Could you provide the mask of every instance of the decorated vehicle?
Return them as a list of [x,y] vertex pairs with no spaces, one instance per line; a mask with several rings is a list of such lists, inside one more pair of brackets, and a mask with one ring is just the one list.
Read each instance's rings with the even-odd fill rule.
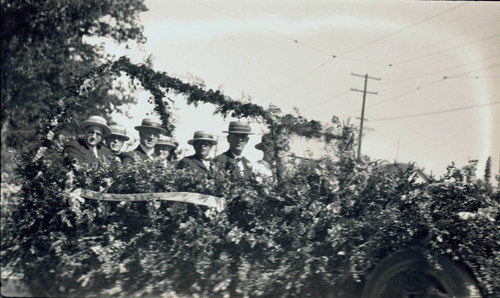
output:
[[[498,193],[485,181],[472,178],[469,166],[461,168],[450,167],[447,175],[418,182],[419,170],[411,164],[404,167],[355,157],[354,127],[333,118],[328,127],[299,116],[281,114],[279,110],[236,101],[220,93],[182,82],[142,65],[135,65],[124,58],[98,68],[75,82],[75,88],[67,91],[75,96],[48,115],[42,146],[19,156],[16,178],[21,187],[17,194],[19,200],[2,225],[2,266],[19,275],[35,296],[67,296],[241,297],[259,296],[272,297],[442,297],[491,297],[500,293],[500,238]],[[85,97],[82,83],[110,73],[117,75],[121,70],[140,82],[152,93],[165,130],[173,130],[164,90],[185,94],[189,103],[205,102],[215,104],[220,114],[261,119],[268,127],[278,148],[276,155],[276,179],[263,176],[259,179],[235,180],[221,168],[201,177],[187,170],[139,163],[125,165],[115,160],[98,167],[94,165],[76,167],[63,163],[62,151],[66,138],[59,133],[60,124],[67,120],[64,106]],[[312,163],[299,159],[284,159],[290,135],[317,138],[332,148],[336,158],[324,157]]]

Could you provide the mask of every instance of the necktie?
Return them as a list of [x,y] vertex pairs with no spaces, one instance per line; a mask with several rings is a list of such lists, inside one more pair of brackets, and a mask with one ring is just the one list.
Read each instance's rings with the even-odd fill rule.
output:
[[235,159],[239,169],[242,176],[244,175],[244,169],[245,171],[243,163],[244,161],[242,157],[236,157]]
[[208,158],[204,158],[206,159],[202,159],[202,162],[208,170],[209,166],[210,168],[210,159]]

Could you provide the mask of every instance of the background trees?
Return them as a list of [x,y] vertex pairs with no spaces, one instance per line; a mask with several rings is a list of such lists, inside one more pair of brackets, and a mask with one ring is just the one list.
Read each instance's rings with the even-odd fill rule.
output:
[[[118,43],[128,43],[132,41],[143,44],[146,40],[142,33],[143,28],[139,21],[139,13],[147,10],[143,0],[89,0],[85,1],[63,0],[45,1],[23,0],[1,0],[1,31],[2,35],[1,48],[1,91],[2,155],[7,147],[16,148],[37,147],[36,136],[37,129],[46,124],[46,115],[53,109],[56,100],[65,97],[73,78],[95,67],[110,57],[110,53],[105,53],[102,45],[93,45],[88,42],[89,38],[99,37],[108,38]],[[118,96],[109,92],[113,87],[111,78],[101,77],[90,89],[86,99],[68,110],[75,122],[91,114],[108,115],[121,104],[133,101],[131,96]]]

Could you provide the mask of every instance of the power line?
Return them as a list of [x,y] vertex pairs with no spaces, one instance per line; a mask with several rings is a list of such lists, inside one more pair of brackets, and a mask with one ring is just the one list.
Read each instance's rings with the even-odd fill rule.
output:
[[[311,49],[315,51],[329,56],[330,59],[322,63],[318,66],[283,87],[268,97],[271,98],[282,92],[292,85],[300,81],[311,74],[315,72],[333,60],[337,56],[332,54],[318,48],[302,42],[296,39],[280,33],[269,29],[265,27],[257,25],[251,24],[265,31],[269,32],[287,40],[291,41],[295,43]],[[238,20],[249,24],[249,22],[244,19],[224,10],[219,9],[201,2],[194,0],[197,3],[206,7],[217,11],[230,16]]]
[[[346,54],[360,49],[369,45],[418,25],[437,17],[462,6],[468,3],[463,3],[443,11],[413,24],[407,26],[396,31],[349,50],[339,55],[334,54],[302,42],[297,39],[269,29],[265,27],[253,24],[252,25],[280,37],[318,52],[329,56],[333,58],[338,58],[377,65],[396,68],[407,71],[415,72],[420,74],[433,75],[428,73],[416,70],[389,65],[371,61],[346,57],[342,56]],[[250,24],[248,21],[229,12],[206,4],[195,0],[192,0],[195,2],[210,9],[214,10],[227,15],[240,21]],[[315,72],[319,67],[301,77],[299,80]],[[291,85],[297,82],[297,80],[289,84]],[[282,91],[281,88],[278,93]],[[321,67],[325,65],[322,64]]]
[[[378,63],[360,59],[346,57],[342,56],[346,53],[344,53],[336,56],[332,55],[333,58],[345,59],[354,61],[374,64],[388,67],[387,66],[407,71],[415,72],[423,75],[415,77],[416,78],[427,76],[431,76],[442,77],[435,72],[431,73],[429,72],[425,72],[407,68],[391,65],[393,64],[388,65],[383,63]],[[373,41],[375,42],[388,37],[394,34],[398,33],[423,22],[438,16],[451,10],[459,7],[466,4],[466,2],[455,7],[426,19],[401,29],[386,36]],[[332,60],[327,61],[321,64],[321,65],[292,82],[276,93],[270,96],[272,97],[281,92],[285,89],[306,77],[325,65]],[[477,42],[492,38],[500,35],[500,34],[496,34],[487,38],[484,38],[464,45],[445,50],[438,52],[445,52],[451,50]],[[414,59],[418,59],[438,53],[436,52]],[[429,85],[426,85],[421,87],[417,87],[417,90],[421,89]],[[367,46],[373,42],[370,42],[363,46]],[[447,75],[442,78],[446,79]],[[452,77],[458,77],[457,75]],[[357,49],[361,47],[355,48]],[[406,93],[402,95],[406,95]]]
[[[407,91],[389,98],[377,103],[367,106],[367,109],[372,108],[374,107],[388,102],[402,97],[411,93],[419,91],[425,88],[443,81],[454,78],[459,78],[465,74],[488,69],[500,66],[500,64],[497,64],[490,66],[480,69],[478,69],[471,71],[464,72],[456,75],[450,76],[449,77],[445,76],[441,79],[434,81],[431,82],[425,85],[419,86],[417,88],[413,89]],[[343,116],[351,115],[356,112],[357,112],[357,110],[351,112],[347,114],[343,114]]]
[[367,107],[367,108],[371,108],[379,105],[393,100],[412,93],[418,91],[422,89],[440,82],[446,79],[438,79],[440,80],[433,81],[427,84],[422,86],[418,86],[417,88],[404,92],[395,96],[389,98],[380,102],[373,104]]
[[368,120],[372,122],[378,121],[395,120],[400,119],[404,119],[417,117],[431,115],[441,114],[445,113],[458,111],[470,109],[487,106],[493,105],[500,104],[500,100],[495,102],[491,102],[491,103],[475,105],[457,108],[429,112],[414,114],[399,116],[383,118],[371,119],[372,120]]
[[454,139],[463,133],[467,131],[478,124],[480,120],[476,120],[476,121],[464,128],[463,128],[449,138],[445,140],[423,154],[423,156],[427,156],[438,148]]
[[[375,64],[387,67],[391,67],[401,69],[407,71],[416,72],[425,75],[438,76],[434,73],[424,72],[392,65],[387,65],[383,63],[379,63],[365,60],[346,57],[342,57],[347,54],[355,51],[374,43],[409,29],[460,7],[468,3],[463,3],[443,11],[393,32],[349,50],[339,55],[335,55],[318,48],[302,42],[296,39],[261,26],[256,26],[266,31],[303,46],[311,49],[317,52],[327,55],[331,57],[329,60],[322,63],[318,66],[283,87],[269,97],[269,98],[273,97],[282,92],[292,85],[300,81],[318,70],[330,62],[335,58],[339,58],[366,63]],[[434,84],[443,80],[444,79],[439,80],[401,94],[370,106],[368,108],[378,105],[414,92]],[[225,14],[248,24],[249,22],[231,13],[208,5],[195,0],[196,3]],[[452,50],[450,48],[444,51]],[[425,55],[427,56],[433,54],[433,53]],[[494,37],[494,36],[486,38],[487,39]],[[416,59],[415,57],[410,59]]]
[[431,56],[442,53],[446,52],[459,48],[471,45],[472,44],[480,42],[494,38],[500,36],[500,34],[495,34],[490,36],[476,40],[457,46],[438,51],[415,57],[410,58],[392,63],[393,65],[396,64],[400,64],[415,60],[417,60]]
[[[440,77],[443,77],[442,73],[447,71],[452,70],[463,67],[468,65],[475,64],[481,62],[486,61],[492,58],[495,58],[500,56],[500,54],[496,54],[473,62],[470,62],[458,65],[448,68],[436,71],[431,74],[433,74],[437,75],[441,73]],[[418,75],[420,76],[415,76],[407,78],[393,80],[391,81],[386,81],[383,83],[385,87],[386,86],[395,83],[406,81],[423,77],[426,75]],[[386,90],[387,89],[383,89],[379,91]]]
[[[326,97],[326,98],[312,104],[311,104],[304,108],[301,108],[301,111],[306,111],[312,108],[316,108],[323,104],[331,101],[336,99],[342,95],[346,95],[349,91],[338,92],[333,95],[329,95],[321,96],[317,94],[320,93],[323,95],[327,92],[329,93],[330,91],[321,90],[315,86],[311,86],[307,88],[301,88],[300,92],[294,94],[299,97],[304,96],[309,98],[313,98]],[[336,78],[343,73],[337,72],[333,75],[328,77],[326,84],[333,82],[337,82],[332,78]]]
[[427,87],[443,81],[448,79],[457,78],[465,74],[488,69],[491,68],[500,66],[500,64],[496,64],[496,65],[489,66],[484,68],[471,71],[464,72],[456,75],[449,76],[445,76],[441,79],[434,81],[422,86],[420,86],[415,89],[410,90],[387,99],[369,106],[366,108],[371,108],[387,102],[415,92]]
[[365,63],[376,65],[398,69],[400,70],[413,72],[426,75],[433,76],[433,74],[431,73],[417,70],[393,65],[379,62],[374,62],[362,59],[353,58],[341,56],[337,56],[338,59],[343,59],[348,60]]
[[500,66],[500,62],[499,64],[497,64],[489,66],[479,69],[474,70],[472,71],[468,71],[455,75],[448,77],[445,76],[444,79],[449,78],[456,78],[463,77],[463,75],[471,73],[488,69],[493,68]]
[[284,86],[280,89],[274,93],[267,97],[269,99],[273,97],[287,89],[290,86],[300,81],[311,74],[315,72],[324,66],[332,61],[333,61],[334,58],[330,58],[329,60],[323,62],[319,65],[310,71],[299,77],[293,81],[288,84]]
[[[387,82],[384,82],[384,86],[391,85],[395,83],[398,83],[403,82],[420,78],[427,76],[425,75],[416,75],[418,76],[414,76],[401,79],[391,81]],[[379,91],[387,90],[389,88],[384,88]]]
[[[444,43],[449,42],[449,41],[454,39],[459,36],[464,35],[464,34],[472,31],[476,31],[478,29],[499,21],[498,19],[491,19],[486,22],[483,23],[478,26],[472,27],[467,27],[467,29],[457,34],[454,34],[452,38],[449,38],[445,40],[440,39],[439,42],[433,42],[429,45],[426,45],[422,47],[418,48],[413,48],[411,52],[412,53],[421,53],[426,49],[431,48]],[[408,56],[408,53],[404,53],[403,55],[398,55],[396,59],[394,60],[400,59],[402,59],[398,57],[404,56]]]
[[345,95],[351,91],[349,90],[339,93],[336,94],[326,99],[314,104],[314,106],[313,105],[309,105],[311,106],[305,108],[304,110],[307,110],[311,108],[320,106],[321,105],[327,102],[331,101],[344,95]]
[[399,33],[413,27],[418,25],[435,18],[448,12],[458,8],[468,3],[463,3],[448,9],[415,23],[407,26],[396,31],[376,39],[361,45],[353,49],[347,51],[337,56],[342,56],[346,54],[360,49],[374,43],[387,38],[391,36]]
[[259,28],[262,30],[266,31],[275,35],[299,45],[306,47],[315,51],[329,56],[335,58],[335,55],[332,54],[319,48],[302,42],[297,39],[278,32],[274,31],[262,26],[250,23],[250,22],[245,19],[235,15],[225,10],[224,10],[208,5],[205,3],[196,0],[192,0],[195,2],[210,9],[214,10],[227,15],[240,21],[251,25]]
[[[480,79],[495,78],[500,78],[500,76],[475,76],[474,79]],[[471,78],[469,77],[463,77],[466,78]]]
[[[474,71],[469,71],[456,75],[451,76],[440,74],[442,75],[438,75],[438,73],[443,73],[443,72],[455,69],[485,61],[500,56],[500,55],[495,55],[475,61],[458,65],[448,68],[433,72],[436,76],[450,78],[471,78],[475,79],[484,78],[496,78],[493,76],[462,76],[465,74],[487,69],[498,66],[499,65],[495,65],[480,69],[472,70]],[[413,76],[401,79],[391,80],[393,81],[387,81],[383,83],[383,86],[392,85],[395,83],[399,83],[413,80],[421,78],[427,75],[416,75],[418,76]],[[380,89],[379,88],[379,92],[393,89],[402,88],[400,87],[388,87]]]

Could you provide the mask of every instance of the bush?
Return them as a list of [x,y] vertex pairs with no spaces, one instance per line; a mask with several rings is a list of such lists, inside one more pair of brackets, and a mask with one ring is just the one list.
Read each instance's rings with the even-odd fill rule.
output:
[[[216,171],[209,177],[201,178],[189,172],[153,165],[136,164],[126,168],[117,163],[78,169],[65,165],[61,157],[61,146],[52,146],[42,155],[22,154],[17,170],[21,187],[21,200],[6,224],[2,247],[2,266],[9,266],[23,273],[32,291],[42,296],[156,296],[173,294],[183,296],[325,296],[358,295],[367,276],[385,256],[402,248],[419,247],[431,262],[441,255],[445,255],[460,263],[467,265],[479,283],[483,295],[488,296],[500,293],[500,255],[499,206],[480,182],[448,176],[425,183],[415,183],[415,168],[411,166],[400,174],[389,170],[386,164],[370,160],[359,161],[346,154],[338,163],[326,158],[313,164],[291,161],[287,172],[277,184],[264,177],[250,181],[233,181],[222,171]],[[78,187],[111,193],[175,192],[188,191],[223,197],[227,200],[227,209],[219,213],[205,206],[166,201],[130,202],[114,202],[78,199],[67,194]]]

